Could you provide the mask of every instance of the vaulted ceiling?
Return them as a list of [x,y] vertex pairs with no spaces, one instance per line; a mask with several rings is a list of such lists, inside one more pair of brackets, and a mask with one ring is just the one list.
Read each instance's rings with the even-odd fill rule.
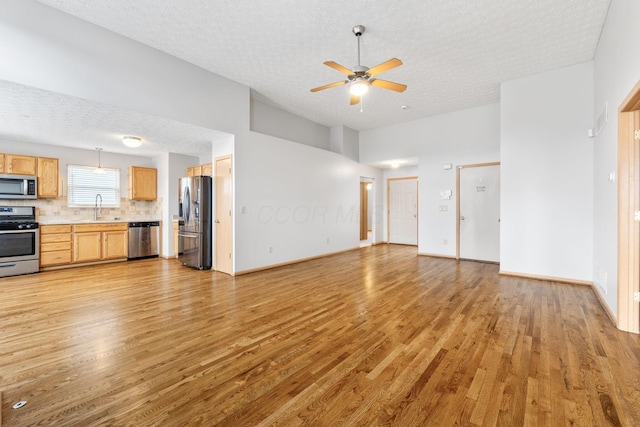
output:
[[[186,1],[164,0],[38,0],[45,4],[155,48],[250,87],[256,99],[329,127],[343,125],[360,131],[499,101],[500,82],[593,59],[610,0],[408,0],[398,1],[382,0],[322,1],[300,0],[196,0]],[[351,30],[358,23],[367,28],[361,39],[362,64],[371,67],[394,57],[403,60],[403,65],[381,74],[379,78],[405,84],[409,89],[400,93],[373,87],[363,98],[362,108],[349,105],[348,87],[342,86],[311,94],[311,88],[342,80],[344,75],[322,63],[331,60],[350,68],[357,64],[357,41]],[[10,131],[0,128],[0,134]]]

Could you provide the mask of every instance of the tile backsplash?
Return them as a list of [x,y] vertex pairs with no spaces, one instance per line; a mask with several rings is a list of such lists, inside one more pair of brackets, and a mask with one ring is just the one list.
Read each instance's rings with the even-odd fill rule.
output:
[[[70,223],[94,219],[94,208],[90,207],[85,208],[67,207],[67,196],[54,199],[20,200],[10,200],[0,199],[0,206],[35,206],[37,221],[44,224],[51,223]],[[99,218],[101,220],[143,221],[148,220],[160,220],[162,213],[162,199],[159,198],[153,201],[144,201],[130,200],[127,198],[121,198],[119,208],[102,208]]]

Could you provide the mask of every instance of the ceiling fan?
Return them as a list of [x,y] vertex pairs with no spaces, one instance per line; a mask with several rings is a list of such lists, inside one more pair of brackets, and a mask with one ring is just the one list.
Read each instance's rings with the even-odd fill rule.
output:
[[398,92],[402,92],[406,90],[406,85],[375,78],[373,77],[384,72],[402,65],[402,61],[396,58],[391,59],[373,67],[369,68],[360,64],[360,37],[365,31],[364,25],[355,25],[352,30],[358,41],[358,65],[351,70],[333,61],[326,61],[324,64],[346,75],[348,79],[311,89],[311,92],[316,92],[341,85],[350,84],[350,95],[351,93],[350,105],[354,105],[359,103],[362,95],[366,93],[371,85],[373,86]]

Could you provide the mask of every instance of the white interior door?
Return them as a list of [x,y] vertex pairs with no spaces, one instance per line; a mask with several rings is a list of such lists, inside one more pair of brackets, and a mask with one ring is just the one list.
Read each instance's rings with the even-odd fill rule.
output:
[[389,242],[400,244],[417,245],[418,240],[417,213],[417,178],[408,178],[406,179],[391,179],[388,181],[389,225]]
[[499,165],[487,165],[485,166],[461,167],[459,171],[459,222],[460,226],[459,237],[459,258],[486,261],[499,262],[500,250],[500,170]]

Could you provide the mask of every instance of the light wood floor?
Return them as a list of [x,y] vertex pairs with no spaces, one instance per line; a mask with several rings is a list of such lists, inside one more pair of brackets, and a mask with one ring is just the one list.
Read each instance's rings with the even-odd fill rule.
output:
[[[0,279],[0,385],[3,423],[7,426],[188,426],[310,425],[321,426],[382,425],[404,426],[501,425],[582,425],[587,426],[640,425],[640,337],[615,330],[588,287],[497,276],[498,265],[417,256],[415,248],[383,245],[236,278],[188,269],[171,260],[145,260]],[[20,399],[28,402],[21,410],[10,407]]]

